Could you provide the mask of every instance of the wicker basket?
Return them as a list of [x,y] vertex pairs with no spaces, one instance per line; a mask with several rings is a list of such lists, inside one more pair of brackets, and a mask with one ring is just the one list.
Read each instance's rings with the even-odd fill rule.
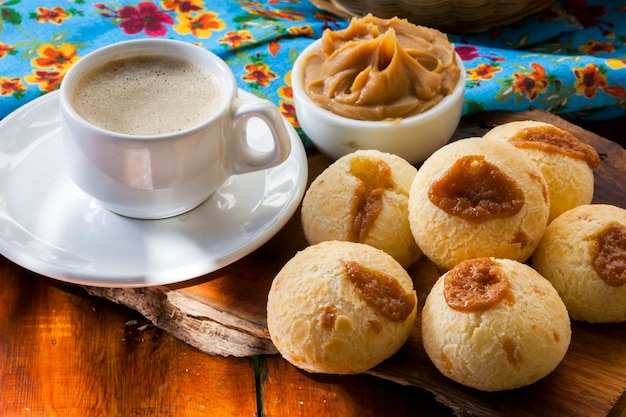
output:
[[369,13],[381,18],[402,17],[416,24],[436,28],[445,32],[456,33],[471,33],[484,32],[492,28],[513,23],[529,15],[547,8],[554,0],[312,0],[316,6],[344,17],[363,16]]

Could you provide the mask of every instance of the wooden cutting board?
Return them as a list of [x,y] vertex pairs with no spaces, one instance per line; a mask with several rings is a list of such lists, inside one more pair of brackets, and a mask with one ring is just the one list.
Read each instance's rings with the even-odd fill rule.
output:
[[[267,295],[273,278],[288,259],[307,246],[301,227],[298,211],[283,229],[265,245],[234,264],[197,279],[171,286],[128,289],[85,287],[88,293],[126,305],[140,312],[157,326],[208,354],[240,356],[277,353],[269,337],[266,325],[266,307]],[[607,416],[626,390],[626,324],[594,325],[574,322],[572,341],[566,357],[552,374],[530,386],[506,392],[486,393],[462,386],[442,376],[428,359],[421,342],[421,323],[418,319],[409,340],[397,354],[370,371],[374,375],[400,383],[418,386],[431,391],[438,399],[463,415],[488,416]],[[567,122],[556,116],[540,110],[520,113],[494,112],[464,118],[452,140],[481,135],[493,126],[515,120],[535,120],[548,122],[570,131],[581,140],[595,147],[601,157],[601,164],[595,171],[595,188],[594,203],[606,203],[626,208],[626,152],[621,146]],[[430,289],[440,274],[429,260],[423,259],[408,269],[414,281],[421,307]],[[309,156],[309,182],[330,164],[330,160],[312,151]]]

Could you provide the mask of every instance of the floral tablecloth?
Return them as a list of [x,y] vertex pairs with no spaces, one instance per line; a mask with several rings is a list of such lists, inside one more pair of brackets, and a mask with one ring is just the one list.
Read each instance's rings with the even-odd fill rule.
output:
[[[114,42],[145,37],[165,37],[196,43],[218,54],[231,66],[241,88],[273,101],[297,128],[297,121],[292,103],[289,75],[292,63],[303,48],[320,36],[325,29],[341,29],[349,24],[346,20],[317,8],[306,0],[223,1],[197,0],[171,0],[99,2],[88,0],[0,0],[0,118],[39,96],[58,89],[64,74],[73,63],[92,50]],[[507,110],[518,111],[540,108],[575,119],[605,119],[626,114],[626,2],[619,0],[560,0],[546,10],[510,26],[472,35],[448,33],[466,66],[467,80],[464,114],[489,110]]]

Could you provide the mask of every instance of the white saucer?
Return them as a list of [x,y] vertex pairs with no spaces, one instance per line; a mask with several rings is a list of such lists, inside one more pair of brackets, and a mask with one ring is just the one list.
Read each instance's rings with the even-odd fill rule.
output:
[[[285,121],[291,137],[292,149],[287,161],[272,169],[232,177],[204,204],[188,213],[165,220],[138,220],[122,217],[101,208],[71,182],[62,165],[63,158],[57,92],[52,92],[19,108],[0,123],[0,253],[12,261],[34,272],[63,281],[90,286],[129,287],[164,285],[183,281],[212,272],[241,258],[258,248],[278,232],[296,211],[303,196],[308,174],[306,154],[300,138],[291,125]],[[248,140],[252,146],[260,149],[270,142],[267,126],[252,118],[248,131]],[[240,97],[250,101],[257,98],[251,94],[240,90]]]

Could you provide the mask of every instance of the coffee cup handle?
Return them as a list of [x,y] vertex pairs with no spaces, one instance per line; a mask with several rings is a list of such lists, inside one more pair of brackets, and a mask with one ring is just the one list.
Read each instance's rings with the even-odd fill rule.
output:
[[[291,150],[291,141],[283,117],[272,103],[266,100],[243,100],[235,98],[231,106],[233,121],[233,139],[231,143],[231,174],[240,174],[274,167],[286,160]],[[273,146],[271,150],[263,151],[251,147],[247,140],[246,129],[248,120],[254,117],[261,119],[268,127],[273,140]]]

